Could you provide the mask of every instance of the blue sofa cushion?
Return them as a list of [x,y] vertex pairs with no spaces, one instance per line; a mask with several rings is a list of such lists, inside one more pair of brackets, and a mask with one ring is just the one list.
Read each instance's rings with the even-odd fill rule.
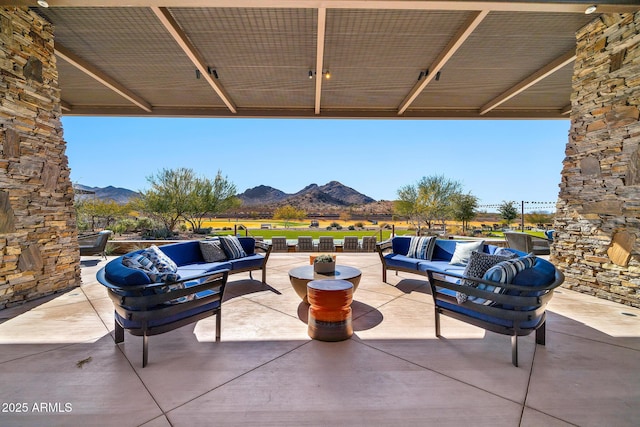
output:
[[255,254],[255,239],[252,237],[238,237],[238,239],[246,255],[251,255]]
[[264,261],[264,256],[259,254],[255,254],[253,255],[247,256],[238,259],[230,260],[232,270],[238,270],[247,268],[260,267]]
[[209,273],[226,269],[231,269],[232,267],[231,262],[222,262],[218,263],[204,263],[194,264],[183,266],[178,268],[178,272],[183,279],[188,279],[199,276]]
[[[509,258],[497,255],[487,254],[482,252],[474,251],[471,255],[469,261],[463,273],[464,276],[474,278],[482,278],[489,269],[500,262],[508,260]],[[459,304],[461,304],[467,301],[468,295],[462,292],[456,292],[456,299]],[[476,287],[477,283],[469,280],[462,280],[461,285],[465,286]]]
[[223,249],[226,254],[228,259],[231,260],[241,258],[247,256],[242,245],[239,240],[237,236],[221,236],[220,239]]
[[418,270],[418,266],[422,260],[415,258],[408,257],[404,255],[392,253],[385,255],[386,264],[391,267],[398,267],[406,269],[414,270]]
[[407,254],[408,257],[416,258],[426,260],[430,260],[432,257],[436,242],[436,236],[412,236],[410,242],[409,248]]
[[537,258],[535,265],[531,268],[526,269],[518,273],[511,282],[516,285],[529,286],[543,286],[552,283],[555,279],[555,267],[549,262],[541,258]]
[[203,259],[207,262],[217,262],[227,260],[227,256],[219,239],[214,239],[208,240],[200,241],[199,244]]
[[392,239],[392,253],[406,256],[409,250],[411,240],[411,236],[397,236]]
[[[511,284],[518,273],[533,267],[536,262],[536,257],[532,255],[526,255],[528,256],[503,261],[495,265],[488,270],[483,277],[484,280],[500,283]],[[504,288],[492,285],[479,284],[476,288],[496,293],[504,293],[505,289]],[[488,300],[483,298],[469,297],[468,300],[477,304],[490,305],[495,305],[494,301]]]
[[437,270],[444,272],[448,272],[453,273],[462,274],[465,268],[464,266],[453,265],[449,263],[449,261],[442,260],[440,261],[436,261],[420,262],[418,266],[418,270],[423,272],[428,269]]
[[484,241],[476,241],[474,242],[456,242],[455,250],[450,261],[451,264],[458,265],[467,265],[472,252],[475,251],[483,251],[484,247]]
[[163,245],[159,249],[172,259],[178,267],[189,264],[204,262],[198,241],[194,240]]

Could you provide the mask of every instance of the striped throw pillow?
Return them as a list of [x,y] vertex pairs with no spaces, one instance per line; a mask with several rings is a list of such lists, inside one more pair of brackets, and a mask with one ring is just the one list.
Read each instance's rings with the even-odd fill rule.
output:
[[436,240],[436,236],[412,236],[407,254],[408,257],[429,260],[432,258],[435,246]]
[[224,251],[229,259],[235,259],[240,258],[248,256],[247,255],[242,246],[239,240],[236,236],[221,236],[220,239]]
[[[515,259],[506,260],[499,263],[487,270],[483,277],[484,280],[491,281],[499,283],[510,284],[518,273],[526,269],[531,268],[535,265],[536,257],[532,254]],[[479,284],[477,288],[489,291],[495,293],[504,293],[506,290],[500,287],[492,285]],[[494,305],[495,301],[470,296],[468,300],[477,304],[488,305]]]

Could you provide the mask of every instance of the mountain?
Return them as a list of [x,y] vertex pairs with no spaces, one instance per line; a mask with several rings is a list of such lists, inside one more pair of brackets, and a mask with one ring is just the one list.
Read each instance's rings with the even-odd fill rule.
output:
[[126,203],[132,199],[140,196],[140,194],[131,190],[110,186],[102,188],[98,187],[90,187],[78,184],[73,186],[77,198],[96,198],[102,200],[112,200],[120,204]]
[[248,206],[255,205],[276,203],[290,196],[288,194],[269,186],[261,185],[247,190],[238,196],[242,201],[244,205]]
[[262,207],[275,207],[287,204],[313,212],[331,209],[348,207],[355,205],[363,205],[374,203],[374,199],[336,181],[332,181],[324,185],[310,184],[294,194],[288,194],[274,188],[263,185],[249,189],[237,196],[243,201],[243,207],[259,206]]

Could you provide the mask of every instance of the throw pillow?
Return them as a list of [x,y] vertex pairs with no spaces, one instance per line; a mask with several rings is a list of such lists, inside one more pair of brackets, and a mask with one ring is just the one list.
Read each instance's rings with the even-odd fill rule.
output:
[[457,265],[461,265],[466,266],[473,251],[482,251],[484,243],[484,241],[473,242],[466,243],[457,242],[450,264]]
[[236,236],[221,236],[220,240],[223,249],[229,259],[235,259],[245,257],[247,256],[239,240]]
[[156,245],[153,245],[143,251],[142,254],[146,257],[150,259],[153,263],[156,269],[161,273],[175,273],[178,268],[174,261],[161,251]]
[[124,257],[122,260],[123,265],[143,271],[148,275],[151,281],[155,283],[162,282],[174,282],[180,280],[180,276],[174,272],[160,272],[156,267],[153,262],[142,253]]
[[[510,259],[499,263],[487,270],[483,277],[484,280],[506,284],[510,284],[518,273],[534,266],[537,258],[532,254],[515,259]],[[503,293],[507,290],[504,288],[492,285],[479,284],[477,288],[489,291],[495,293]],[[474,297],[469,297],[468,300],[477,304],[490,305],[494,305],[495,301]]]
[[154,266],[152,261],[141,253],[123,257],[122,264],[130,268],[138,269],[147,272],[159,273]]
[[226,255],[219,240],[208,240],[204,241],[200,241],[199,244],[200,248],[203,258],[206,262],[217,262],[226,260]]
[[518,256],[518,255],[510,250],[506,248],[500,247],[501,248],[497,248],[493,255],[503,256],[504,257],[510,259],[519,257]]
[[407,256],[413,258],[423,259],[427,260],[431,260],[435,246],[436,240],[436,236],[412,236],[411,239]]
[[[471,254],[468,264],[464,271],[463,275],[467,277],[478,278],[482,278],[489,269],[500,262],[508,260],[508,258],[502,256],[487,254],[483,252],[475,251],[471,253]],[[468,298],[467,294],[460,292],[456,292],[456,299],[459,304],[466,302]],[[479,283],[469,280],[465,280],[463,279],[460,284],[464,286],[476,287]]]

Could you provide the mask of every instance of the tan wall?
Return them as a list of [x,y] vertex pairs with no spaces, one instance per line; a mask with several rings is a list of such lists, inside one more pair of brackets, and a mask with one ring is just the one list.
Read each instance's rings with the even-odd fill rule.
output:
[[1,7],[0,13],[0,309],[75,286],[80,283],[79,254],[72,191],[60,119],[61,113],[56,60],[53,50],[53,27],[29,10]]
[[566,276],[565,286],[617,302],[640,307],[640,64],[640,12],[635,14],[605,15],[583,28],[577,35],[577,57],[574,70],[571,121],[571,129],[564,162],[555,227],[558,233],[558,240],[553,249],[553,259]]

